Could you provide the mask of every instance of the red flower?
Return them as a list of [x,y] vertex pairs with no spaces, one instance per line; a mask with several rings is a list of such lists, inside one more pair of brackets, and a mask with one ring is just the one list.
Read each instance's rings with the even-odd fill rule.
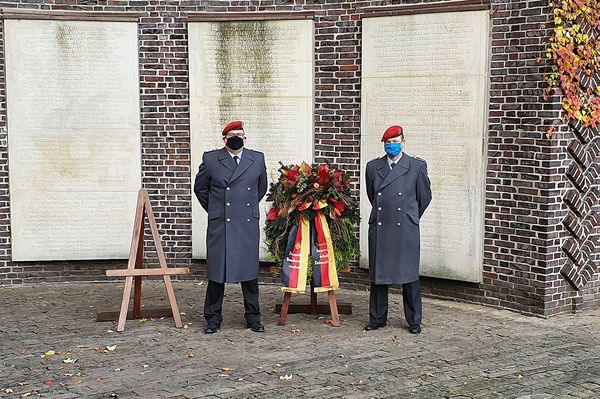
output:
[[267,220],[269,220],[271,221],[276,219],[278,215],[278,210],[275,208],[273,207],[268,211],[267,216]]
[[292,182],[295,182],[299,175],[299,166],[296,165],[286,171],[283,172],[283,173],[287,178],[289,180]]
[[334,208],[338,214],[339,215],[340,215],[344,212],[345,208],[345,205],[343,201],[338,201],[334,203]]
[[319,166],[317,176],[318,174],[318,183],[320,184],[324,184],[329,182],[330,181],[329,172],[329,165],[325,164],[323,164]]

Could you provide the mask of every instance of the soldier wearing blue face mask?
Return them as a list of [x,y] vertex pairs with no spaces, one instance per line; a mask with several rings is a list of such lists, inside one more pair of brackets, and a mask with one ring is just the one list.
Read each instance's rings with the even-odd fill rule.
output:
[[366,183],[367,195],[372,207],[369,219],[368,239],[369,243],[369,269],[371,282],[369,312],[369,324],[365,327],[366,331],[375,330],[386,325],[388,309],[388,286],[392,284],[401,284],[405,317],[408,324],[410,333],[417,334],[421,332],[422,307],[419,279],[420,241],[419,221],[431,200],[431,188],[425,161],[410,156],[404,153],[405,141],[402,127],[395,125],[387,129],[382,138],[386,155],[369,162],[366,167]]

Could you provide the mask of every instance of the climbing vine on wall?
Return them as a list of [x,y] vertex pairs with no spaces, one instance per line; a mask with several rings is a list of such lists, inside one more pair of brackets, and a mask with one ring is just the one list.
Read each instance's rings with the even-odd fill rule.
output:
[[[553,60],[552,69],[546,78],[549,85],[545,99],[557,89],[561,89],[563,95],[562,104],[564,111],[564,116],[567,121],[579,122],[585,127],[597,127],[600,122],[600,81],[589,85],[589,80],[598,76],[600,72],[600,0],[564,0],[549,4],[553,8],[554,28],[547,47],[547,57]],[[553,127],[548,132],[548,136],[552,137]]]

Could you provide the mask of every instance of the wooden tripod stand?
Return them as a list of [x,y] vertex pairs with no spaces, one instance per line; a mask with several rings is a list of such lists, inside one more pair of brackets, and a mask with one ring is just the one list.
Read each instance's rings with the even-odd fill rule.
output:
[[[182,327],[182,323],[171,281],[171,275],[178,275],[191,273],[188,267],[168,268],[166,262],[148,193],[145,189],[140,189],[138,195],[134,228],[127,269],[115,270],[107,270],[106,275],[110,277],[125,277],[125,284],[120,312],[97,312],[97,321],[104,321],[115,320],[118,313],[117,331],[124,331],[126,319],[137,319],[149,317],[158,317],[173,316],[176,327]],[[171,308],[147,308],[141,309],[141,296],[142,280],[143,276],[163,276],[166,291],[169,302]],[[146,214],[156,250],[160,266],[159,268],[143,268],[144,244],[144,213]],[[128,311],[131,293],[131,288],[134,283],[134,302],[132,311]]]

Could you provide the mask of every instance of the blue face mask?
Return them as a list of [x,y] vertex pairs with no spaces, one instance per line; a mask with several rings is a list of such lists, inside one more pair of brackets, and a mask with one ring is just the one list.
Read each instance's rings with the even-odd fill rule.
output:
[[394,143],[385,143],[384,146],[385,151],[391,158],[398,156],[402,151],[402,143],[396,142]]

